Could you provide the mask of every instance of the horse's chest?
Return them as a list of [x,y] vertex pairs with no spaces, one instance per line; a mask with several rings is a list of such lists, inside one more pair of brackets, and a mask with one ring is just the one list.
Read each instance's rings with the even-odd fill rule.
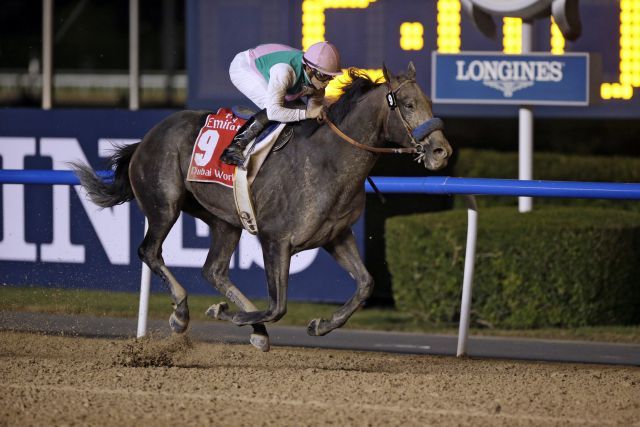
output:
[[305,206],[300,212],[300,216],[297,228],[293,234],[293,245],[301,250],[313,248],[322,246],[332,241],[345,230],[350,228],[355,223],[362,212],[364,205],[364,197],[353,197],[348,201],[335,200],[331,203],[310,205]]
[[288,235],[293,246],[301,250],[324,245],[354,223],[362,212],[365,199],[363,185],[355,180],[342,179],[334,175],[324,176],[305,163],[308,168],[299,168],[292,172],[277,175],[276,181],[280,185],[266,185],[258,188],[256,204],[259,223],[262,230],[282,235]]
[[355,221],[360,214],[364,206],[364,193],[361,188],[355,189],[342,187],[341,191],[328,191],[323,194],[317,193],[310,195],[309,199],[313,199],[314,201],[308,200],[307,206],[316,210],[317,220],[321,223],[327,222],[332,223],[339,221],[352,219]]

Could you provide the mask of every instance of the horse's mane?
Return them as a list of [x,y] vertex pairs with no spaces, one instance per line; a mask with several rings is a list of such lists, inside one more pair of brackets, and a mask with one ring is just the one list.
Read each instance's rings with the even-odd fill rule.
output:
[[[362,95],[377,87],[382,83],[378,80],[374,81],[362,70],[355,68],[349,68],[348,73],[350,79],[348,83],[341,87],[342,94],[328,109],[328,116],[333,123],[340,124],[347,114],[351,111]],[[315,120],[304,120],[296,130],[302,135],[307,137],[313,134],[319,128],[320,124]]]

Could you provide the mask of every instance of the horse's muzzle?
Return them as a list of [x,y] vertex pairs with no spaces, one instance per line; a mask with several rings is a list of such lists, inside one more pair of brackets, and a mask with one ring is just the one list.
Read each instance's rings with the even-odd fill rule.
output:
[[435,171],[443,168],[447,165],[448,161],[451,156],[453,151],[449,143],[444,135],[441,131],[434,131],[433,133],[424,139],[423,143],[419,143],[416,147],[418,154],[415,161],[422,162],[427,169]]
[[443,133],[444,127],[444,123],[442,119],[434,117],[418,125],[412,132],[412,136],[415,141],[421,141],[426,140],[425,144],[417,144],[416,149],[418,154],[417,161],[424,163],[425,167],[431,170],[438,170],[445,167],[452,152],[451,148]]

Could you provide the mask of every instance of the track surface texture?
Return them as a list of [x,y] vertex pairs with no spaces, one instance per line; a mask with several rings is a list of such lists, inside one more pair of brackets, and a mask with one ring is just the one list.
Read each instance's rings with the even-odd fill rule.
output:
[[449,357],[281,347],[264,354],[246,345],[191,341],[188,336],[134,340],[70,337],[3,331],[0,338],[0,425],[164,425],[287,426],[314,425],[395,425],[410,426],[497,425],[509,426],[532,425],[640,425],[640,368],[619,366],[522,362],[464,359]]
[[[468,354],[473,357],[554,362],[568,362],[614,364],[640,366],[640,344],[625,344],[598,342],[572,341],[502,337],[471,336],[468,343]],[[340,329],[322,337],[309,337],[305,327],[269,325],[270,340],[273,346],[297,347],[318,347],[330,349],[450,356],[456,355],[457,336],[451,335]],[[0,311],[0,330],[19,332],[40,332],[45,334],[124,339],[134,337],[137,329],[136,319],[96,316]],[[227,322],[209,321],[191,321],[189,327],[188,335],[196,341],[238,344],[249,344],[250,327],[238,327]],[[149,319],[148,328],[156,337],[168,337],[171,333],[167,320]]]

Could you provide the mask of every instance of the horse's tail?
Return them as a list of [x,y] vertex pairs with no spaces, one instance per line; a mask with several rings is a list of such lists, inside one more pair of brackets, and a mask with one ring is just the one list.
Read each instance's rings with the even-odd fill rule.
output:
[[127,202],[135,198],[129,179],[129,166],[131,159],[139,144],[138,143],[116,147],[114,154],[110,157],[107,164],[107,168],[114,171],[114,179],[109,183],[104,182],[95,172],[90,166],[79,163],[71,163],[72,168],[75,172],[92,202],[99,206],[104,208]]

